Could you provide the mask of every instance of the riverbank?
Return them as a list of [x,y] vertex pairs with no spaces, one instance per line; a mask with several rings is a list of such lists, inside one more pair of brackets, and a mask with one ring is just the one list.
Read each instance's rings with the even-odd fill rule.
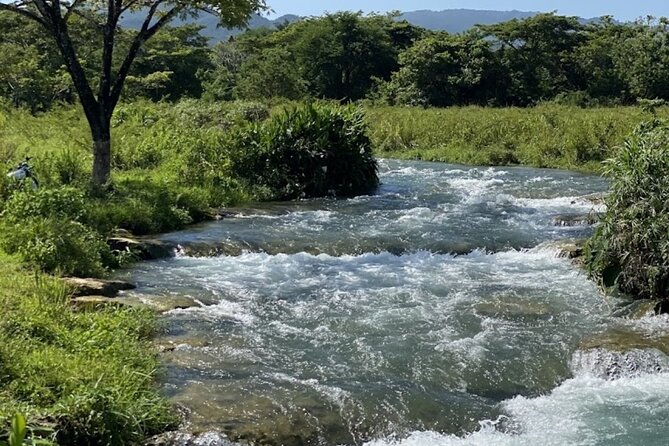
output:
[[56,435],[60,444],[82,444],[83,438],[90,444],[122,445],[140,443],[146,437],[173,427],[178,422],[168,402],[159,395],[156,386],[160,369],[151,338],[156,329],[156,320],[152,313],[144,310],[119,308],[94,311],[76,311],[71,305],[70,290],[58,279],[48,275],[26,271],[17,259],[0,253],[0,304],[4,317],[0,325],[0,420],[8,420],[17,412],[26,414],[29,425],[40,437],[51,438]]
[[[371,128],[371,134],[377,156],[387,158],[425,160],[470,165],[495,166],[521,165],[544,168],[556,168],[599,173],[603,171],[601,162],[613,156],[615,147],[620,146],[624,140],[638,124],[653,117],[651,113],[639,107],[609,107],[587,108],[548,104],[529,108],[503,108],[457,107],[442,109],[435,108],[371,107],[366,109]],[[669,108],[661,107],[654,111],[658,117],[669,117]]]
[[14,304],[6,313],[6,331],[0,331],[0,341],[10,352],[0,356],[7,369],[0,379],[0,426],[7,425],[16,411],[25,413],[30,423],[49,425],[60,444],[143,444],[148,436],[166,430],[176,422],[171,408],[155,387],[161,372],[150,340],[156,329],[154,317],[149,310],[122,308],[99,308],[90,312],[71,306],[72,290],[57,281],[56,276],[99,277],[146,256],[132,249],[134,241],[110,238],[120,228],[134,235],[173,231],[217,216],[214,209],[254,200],[289,199],[323,194],[348,195],[368,191],[377,184],[376,165],[361,114],[353,108],[326,104],[308,105],[269,118],[269,110],[256,103],[206,104],[188,101],[177,104],[134,103],[118,108],[114,116],[114,172],[110,184],[101,189],[91,187],[89,141],[85,119],[77,109],[67,106],[39,116],[10,108],[0,109],[0,160],[8,171],[27,155],[40,185],[37,190],[0,175],[0,273],[2,280],[20,285],[5,287],[6,305]]

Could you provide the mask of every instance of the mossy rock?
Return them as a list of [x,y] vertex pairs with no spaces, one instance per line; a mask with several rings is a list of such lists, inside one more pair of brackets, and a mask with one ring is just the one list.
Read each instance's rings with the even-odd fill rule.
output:
[[616,328],[583,340],[579,345],[579,349],[583,350],[602,349],[615,352],[623,353],[635,350],[640,350],[655,349],[669,356],[669,334],[664,334],[659,336],[655,336],[629,328]]
[[120,291],[131,290],[135,288],[134,284],[118,280],[106,280],[91,278],[84,278],[68,277],[62,279],[64,283],[72,289],[72,293],[74,297],[89,296],[96,296],[113,297],[117,296]]

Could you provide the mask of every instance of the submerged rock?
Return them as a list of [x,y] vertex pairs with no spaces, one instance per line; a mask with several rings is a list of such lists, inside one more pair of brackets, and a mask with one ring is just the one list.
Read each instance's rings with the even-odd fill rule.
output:
[[475,312],[483,316],[501,318],[510,320],[525,319],[542,319],[551,317],[550,307],[546,304],[536,301],[524,300],[510,296],[508,297],[503,297],[480,303],[475,306]]
[[602,348],[598,348],[585,351],[577,351],[572,357],[572,367],[575,373],[586,373],[603,379],[612,380],[623,378],[634,377],[646,374],[664,373],[669,371],[669,357],[661,351],[654,349],[634,349],[626,351],[613,351]]
[[83,311],[91,311],[110,306],[119,308],[125,306],[123,302],[113,298],[102,296],[82,296],[73,298],[71,302],[74,307],[78,310]]
[[634,300],[630,302],[626,302],[621,306],[612,312],[612,316],[617,317],[621,317],[629,319],[639,319],[652,314],[656,314],[656,309],[658,302],[654,300],[641,299],[639,300]]
[[617,379],[625,377],[632,377],[644,374],[660,373],[669,372],[669,334],[662,334],[658,335],[654,332],[648,332],[627,327],[618,327],[583,340],[579,345],[579,349],[572,358],[572,368],[575,373],[587,373],[605,379]]
[[201,304],[191,297],[183,295],[168,295],[155,298],[143,299],[141,303],[157,312],[162,313],[180,309],[185,309],[202,306]]
[[134,284],[118,280],[107,280],[88,278],[82,278],[68,277],[62,279],[73,291],[73,297],[88,296],[96,296],[113,297],[117,296],[120,291],[130,290],[135,288]]
[[606,198],[607,198],[609,193],[607,192],[598,192],[590,194],[580,197],[583,199],[592,203],[596,205],[601,205],[605,203]]
[[136,239],[129,236],[117,236],[107,239],[107,243],[111,249],[119,251],[127,251],[132,253],[142,260],[153,260],[174,257],[176,252],[176,246],[159,240],[143,239]]
[[556,226],[568,227],[579,226],[586,226],[595,224],[599,222],[601,218],[602,214],[593,212],[586,214],[564,214],[553,217],[552,223]]
[[194,434],[183,432],[168,432],[152,438],[147,444],[147,446],[236,446],[235,443],[230,442],[224,435],[218,432],[213,431],[199,434]]
[[664,334],[657,336],[650,333],[640,331],[625,327],[621,328],[612,329],[605,332],[583,340],[578,347],[582,350],[586,350],[603,349],[614,352],[627,352],[635,350],[653,349],[669,355],[669,334]]
[[563,240],[554,241],[542,244],[542,247],[553,249],[556,249],[558,252],[557,256],[560,258],[566,258],[571,260],[578,264],[584,254],[584,247],[587,240],[585,239],[565,239]]

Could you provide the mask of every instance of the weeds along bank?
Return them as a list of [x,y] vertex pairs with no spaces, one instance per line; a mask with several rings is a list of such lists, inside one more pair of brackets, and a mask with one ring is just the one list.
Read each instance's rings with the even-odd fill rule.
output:
[[170,407],[157,393],[155,381],[158,364],[150,342],[150,337],[154,330],[154,317],[145,311],[120,309],[84,312],[71,311],[69,292],[60,281],[50,276],[26,271],[17,259],[0,253],[0,303],[3,317],[0,323],[0,418],[3,431],[15,413],[26,414],[29,428],[42,438],[57,438],[59,444],[102,444],[121,445],[141,443],[142,439],[175,426],[177,421]]
[[651,120],[638,126],[620,147],[613,158],[605,163],[605,173],[611,180],[611,190],[606,200],[607,210],[595,234],[586,245],[586,265],[591,276],[599,281],[607,289],[618,290],[638,298],[656,301],[656,313],[669,313],[669,203],[669,122],[665,120]]
[[536,167],[560,168],[600,172],[602,161],[612,156],[615,147],[621,144],[626,136],[641,122],[652,118],[654,112],[660,117],[669,117],[669,108],[663,107],[652,111],[637,107],[584,108],[551,104],[528,108],[500,108],[458,107],[442,109],[432,109],[392,107],[371,108],[367,109],[371,130],[371,135],[378,156],[385,157],[481,165],[526,165]]
[[105,268],[119,266],[125,259],[125,253],[111,253],[103,240],[116,228],[126,229],[137,235],[175,230],[211,217],[213,209],[254,200],[290,199],[323,195],[344,196],[367,192],[377,186],[376,166],[362,113],[357,108],[323,104],[296,106],[285,112],[276,111],[271,118],[267,108],[257,103],[228,103],[208,104],[185,100],[175,105],[138,102],[118,107],[113,118],[113,178],[106,190],[93,190],[90,186],[92,160],[87,125],[81,113],[76,108],[63,108],[35,117],[25,112],[5,108],[0,118],[0,164],[7,171],[23,157],[29,156],[41,185],[37,192],[18,185],[4,175],[0,176],[1,249],[44,271],[86,276],[103,274]]
[[138,234],[173,230],[210,217],[211,209],[251,200],[288,199],[324,195],[343,196],[368,192],[378,184],[376,166],[362,113],[355,108],[320,104],[301,106],[269,116],[268,108],[252,103],[208,104],[186,101],[175,105],[138,103],[120,106],[114,116],[112,182],[106,190],[92,189],[88,129],[81,112],[69,106],[38,116],[10,108],[0,108],[0,167],[7,172],[27,155],[40,182],[38,191],[0,175],[0,304],[4,310],[0,328],[0,432],[7,428],[14,413],[26,413],[28,420],[45,437],[55,436],[59,444],[144,444],[146,437],[173,427],[177,421],[170,406],[160,397],[156,385],[159,372],[156,356],[149,342],[156,321],[149,312],[136,309],[110,309],[99,311],[76,311],[70,305],[70,292],[54,275],[100,276],[132,259],[130,253],[113,251],[105,241],[115,228],[124,228]]

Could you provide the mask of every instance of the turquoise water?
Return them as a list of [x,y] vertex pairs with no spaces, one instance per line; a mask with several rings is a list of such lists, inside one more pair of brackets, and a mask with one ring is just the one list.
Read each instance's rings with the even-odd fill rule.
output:
[[191,429],[223,431],[234,439],[250,439],[289,444],[447,445],[454,444],[588,445],[665,444],[669,429],[669,374],[664,373],[664,356],[656,351],[657,373],[635,368],[614,380],[601,373],[601,360],[577,349],[580,342],[618,327],[654,335],[669,334],[669,323],[661,317],[629,321],[609,317],[612,303],[567,259],[559,258],[552,241],[586,236],[592,228],[555,226],[553,219],[560,214],[586,214],[597,208],[583,196],[607,189],[602,178],[561,171],[515,168],[474,168],[419,162],[381,161],[381,187],[376,194],[348,200],[314,200],[258,206],[223,220],[165,236],[168,241],[189,245],[221,244],[241,251],[240,255],[195,258],[186,256],[140,264],[129,275],[139,286],[133,296],[150,303],[186,295],[198,305],[166,313],[164,340],[174,348],[165,354],[167,395],[190,410]]

